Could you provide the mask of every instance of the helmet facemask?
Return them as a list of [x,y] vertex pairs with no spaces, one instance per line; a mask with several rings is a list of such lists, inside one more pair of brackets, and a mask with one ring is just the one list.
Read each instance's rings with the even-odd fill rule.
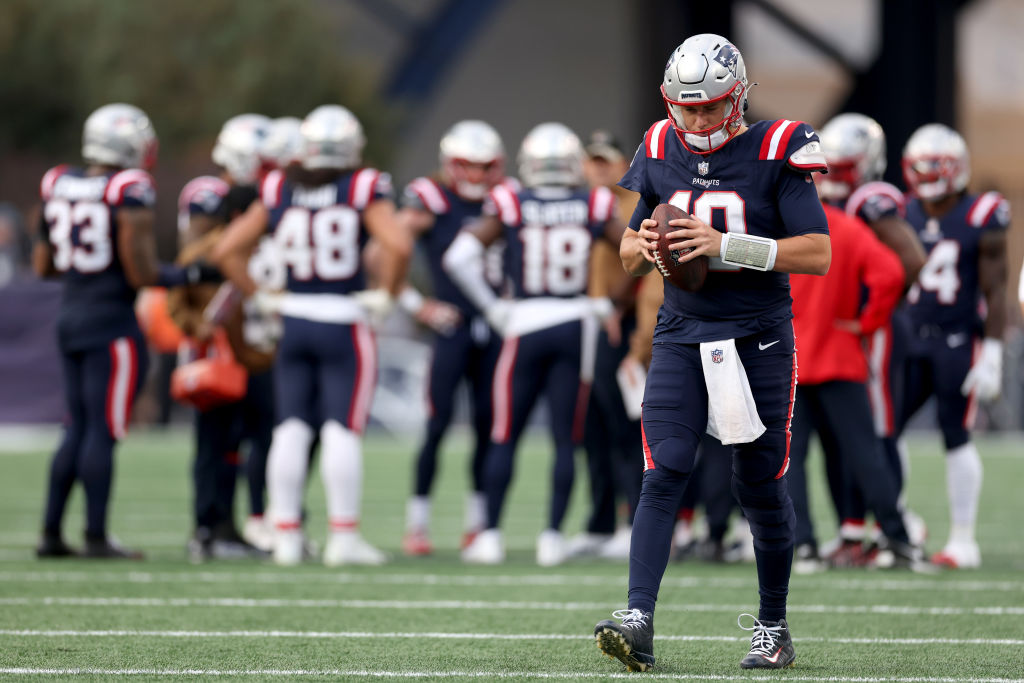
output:
[[490,190],[501,181],[504,176],[504,165],[502,157],[485,162],[476,162],[468,159],[456,158],[445,158],[442,165],[442,170],[446,184],[450,185],[457,195],[464,199],[471,201],[482,201]]
[[907,185],[917,197],[927,201],[936,201],[960,191],[962,187],[957,188],[957,178],[962,176],[966,172],[960,159],[955,157],[939,156],[922,156],[914,158],[905,158],[902,163],[904,175]]
[[[743,105],[746,89],[742,82],[737,82],[730,91],[714,99],[681,101],[673,100],[666,94],[664,84],[660,87],[670,120],[684,146],[690,151],[699,154],[708,154],[720,148],[734,136],[743,123]],[[685,124],[683,108],[687,107],[702,106],[718,102],[726,99],[726,109],[721,121],[705,129],[689,130]]]

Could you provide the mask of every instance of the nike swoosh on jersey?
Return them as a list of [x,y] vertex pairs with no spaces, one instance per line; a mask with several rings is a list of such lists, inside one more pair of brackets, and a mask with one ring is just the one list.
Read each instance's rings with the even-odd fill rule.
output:
[[774,345],[780,342],[782,340],[776,340],[774,341],[766,344],[758,343],[758,347],[761,351],[765,350]]

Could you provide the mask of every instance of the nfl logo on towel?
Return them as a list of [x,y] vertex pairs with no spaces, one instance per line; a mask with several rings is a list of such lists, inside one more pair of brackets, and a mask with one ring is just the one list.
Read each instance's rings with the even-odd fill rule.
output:
[[712,362],[718,364],[723,362],[724,358],[724,352],[720,349],[713,349],[711,353],[711,358]]

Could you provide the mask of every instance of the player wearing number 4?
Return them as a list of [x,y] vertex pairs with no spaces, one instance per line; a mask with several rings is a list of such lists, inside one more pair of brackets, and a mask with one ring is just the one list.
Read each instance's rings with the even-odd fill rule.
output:
[[[537,540],[536,559],[541,566],[559,565],[567,558],[567,547],[560,531],[574,480],[574,450],[580,443],[594,365],[599,319],[611,313],[611,301],[586,297],[592,244],[602,237],[617,245],[622,229],[613,221],[615,198],[607,188],[586,189],[583,173],[583,147],[577,136],[561,123],[544,123],[531,130],[522,143],[518,159],[523,190],[517,192],[502,183],[489,192],[480,222],[460,232],[442,258],[446,271],[504,339],[493,380],[494,413],[484,476],[487,505],[486,527],[462,553],[464,562],[492,564],[503,562],[505,551],[499,525],[506,492],[511,479],[515,448],[536,400],[542,393],[547,397],[555,450],[548,524]],[[513,300],[498,298],[484,277],[484,248],[505,237],[505,272],[511,283]]]
[[[302,123],[301,168],[268,173],[261,186],[260,196],[230,227],[213,255],[231,280],[262,307],[279,311],[284,323],[275,366],[276,421],[267,467],[268,508],[275,530],[273,557],[278,564],[295,565],[302,559],[301,507],[309,453],[315,430],[319,428],[322,476],[326,490],[329,534],[323,557],[326,565],[383,563],[386,556],[364,540],[358,531],[362,478],[361,434],[367,422],[376,379],[376,345],[367,317],[386,311],[403,278],[411,251],[411,239],[397,228],[389,175],[360,165],[364,138],[360,123],[346,108],[327,104],[311,112]],[[287,270],[287,290],[281,294],[258,291],[247,272],[248,253],[268,229]],[[362,252],[371,236],[381,247],[379,280],[386,289],[366,291]]]
[[620,184],[640,194],[640,201],[621,242],[620,253],[625,268],[637,277],[652,270],[660,237],[650,216],[658,204],[673,203],[692,216],[670,221],[672,250],[692,249],[681,260],[710,257],[710,270],[701,290],[688,293],[666,280],[643,402],[642,428],[645,474],[632,534],[627,608],[595,626],[598,648],[638,672],[653,666],[654,607],[669,555],[676,513],[693,466],[700,437],[707,431],[733,447],[732,488],[753,532],[760,599],[759,617],[753,619],[751,648],[740,664],[744,668],[778,668],[790,665],[796,657],[785,616],[794,540],[794,514],[785,479],[797,369],[788,273],[825,274],[831,255],[826,219],[809,173],[827,169],[815,131],[803,123],[789,120],[761,121],[748,127],[742,118],[748,102],[745,62],[736,47],[720,35],[702,34],[688,38],[669,57],[661,90],[670,117],[651,126]]
[[65,284],[58,322],[58,341],[61,352],[68,420],[62,441],[51,462],[43,535],[36,553],[41,557],[71,556],[78,553],[62,541],[61,521],[74,480],[82,481],[87,507],[84,557],[141,559],[141,553],[121,547],[106,535],[107,508],[112,484],[114,444],[125,435],[135,395],[147,372],[146,348],[133,309],[137,289],[154,285],[169,287],[220,279],[216,270],[199,264],[183,268],[156,262],[155,219],[155,187],[148,170],[156,163],[157,139],[149,118],[138,108],[125,104],[108,104],[93,112],[85,122],[82,153],[86,168],[61,165],[46,172],[41,183],[42,212],[39,238],[33,253],[34,270],[41,276],[59,275]]
[[[974,421],[978,400],[993,400],[1000,392],[1002,376],[1002,338],[1006,323],[1006,235],[1010,220],[1008,202],[995,191],[977,195],[966,193],[970,172],[967,146],[960,135],[942,124],[929,124],[917,130],[909,139],[903,151],[904,177],[914,198],[907,206],[907,221],[914,227],[929,256],[908,296],[908,311],[913,330],[906,373],[906,400],[902,413],[901,426],[934,394],[937,400],[938,419],[945,443],[951,526],[948,543],[931,558],[934,563],[953,568],[980,567],[981,557],[974,534],[983,467],[969,433]],[[982,306],[987,312],[983,320],[978,314]]]

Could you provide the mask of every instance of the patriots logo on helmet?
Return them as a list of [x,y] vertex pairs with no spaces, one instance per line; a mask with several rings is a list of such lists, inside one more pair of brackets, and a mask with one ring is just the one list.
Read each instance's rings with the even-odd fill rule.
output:
[[739,58],[739,53],[733,45],[729,44],[724,44],[715,57],[715,61],[721,64],[732,74],[734,78],[737,77],[737,62]]
[[713,349],[711,353],[711,359],[713,363],[718,364],[722,363],[724,359],[724,354],[723,350],[719,349]]

